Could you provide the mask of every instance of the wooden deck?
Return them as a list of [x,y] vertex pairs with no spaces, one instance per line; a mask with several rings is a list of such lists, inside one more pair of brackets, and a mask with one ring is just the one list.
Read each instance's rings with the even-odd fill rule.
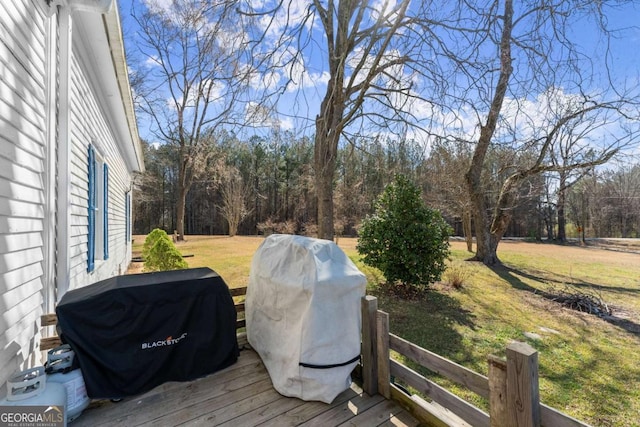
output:
[[332,404],[317,402],[306,402],[296,398],[284,397],[275,391],[263,363],[252,349],[241,350],[239,361],[229,368],[191,382],[177,382],[167,383],[139,396],[127,398],[117,403],[106,401],[96,401],[78,418],[69,425],[73,427],[118,426],[176,426],[180,425],[197,426],[350,426],[418,426],[419,422],[395,402],[378,395],[370,396],[355,384],[336,398]]

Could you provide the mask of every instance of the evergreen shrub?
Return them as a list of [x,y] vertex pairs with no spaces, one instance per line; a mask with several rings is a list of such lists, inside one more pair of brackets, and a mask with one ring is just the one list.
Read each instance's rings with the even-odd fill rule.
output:
[[170,238],[164,230],[159,229],[155,229],[146,237],[142,253],[144,261],[144,268],[145,272],[175,270],[188,268],[188,265]]
[[431,283],[440,280],[450,254],[448,239],[451,233],[451,229],[438,211],[428,208],[422,199],[420,190],[404,176],[399,175],[385,189],[383,193],[376,201],[374,214],[365,218],[362,224],[357,249],[365,264],[380,269],[389,284],[398,283],[423,290]]

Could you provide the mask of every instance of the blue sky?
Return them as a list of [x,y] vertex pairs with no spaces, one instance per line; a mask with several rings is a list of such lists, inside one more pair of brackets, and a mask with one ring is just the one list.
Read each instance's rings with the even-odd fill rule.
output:
[[[288,79],[292,79],[277,101],[272,101],[273,110],[266,114],[262,123],[236,130],[240,136],[248,137],[255,133],[268,132],[276,124],[283,130],[291,130],[297,133],[313,134],[313,122],[328,80],[325,46],[326,40],[319,29],[319,22],[307,22],[306,30],[310,41],[301,53],[300,59],[290,68],[276,68],[263,73],[257,70],[252,80],[254,93],[281,85]],[[610,72],[621,88],[640,84],[640,54],[640,31],[637,26],[640,21],[640,5],[632,2],[624,7],[607,11],[607,26],[615,31],[611,41],[608,62],[612,66],[608,69],[602,67],[596,68],[597,78],[591,85],[590,90],[601,91],[606,85],[605,76]],[[155,1],[159,7],[168,7],[170,0],[121,0],[120,4],[130,69],[152,65],[136,52],[136,32],[135,21],[129,16],[132,9],[141,7],[141,2]],[[606,46],[601,40],[594,37],[593,22],[585,19],[574,23],[569,32],[579,43],[583,52],[596,63],[601,62],[606,51]],[[420,117],[429,118],[438,117],[440,121],[446,122],[448,113],[434,108],[433,104],[424,100],[413,102],[410,109]],[[265,47],[287,32],[283,20],[279,18],[272,22],[264,42]],[[302,0],[292,0],[288,15],[290,24],[303,16],[309,2]],[[477,122],[473,114],[462,109],[454,112],[461,128],[477,126]],[[144,138],[152,139],[146,119],[139,116],[141,134]],[[540,97],[541,93],[529,93],[528,100],[533,102],[529,108],[534,112],[541,109],[533,101]],[[270,0],[253,0],[251,6],[269,8],[274,2]],[[298,53],[295,46],[283,51],[281,57],[283,61]],[[419,131],[410,131],[407,136],[428,142],[428,138]],[[370,4],[372,14],[381,7],[382,1],[372,0]],[[399,68],[396,73],[407,79],[418,78]],[[250,109],[251,103],[249,98],[243,108]],[[464,130],[473,137],[473,128]]]

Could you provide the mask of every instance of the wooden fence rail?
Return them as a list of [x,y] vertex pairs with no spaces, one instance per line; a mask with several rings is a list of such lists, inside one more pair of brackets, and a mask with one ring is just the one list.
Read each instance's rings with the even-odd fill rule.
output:
[[[376,297],[366,296],[362,301],[363,346],[362,363],[363,389],[370,394],[378,393],[399,401],[417,417],[429,425],[441,426],[460,423],[474,426],[565,427],[589,427],[588,425],[541,403],[539,399],[538,368],[538,352],[526,343],[514,342],[506,347],[506,361],[491,355],[488,359],[488,377],[475,372],[390,333],[388,314],[378,310]],[[489,414],[480,409],[406,366],[390,358],[390,350],[396,351],[419,365],[468,389],[489,401]],[[412,388],[436,403],[429,403],[416,396],[403,394],[394,383],[395,379]]]

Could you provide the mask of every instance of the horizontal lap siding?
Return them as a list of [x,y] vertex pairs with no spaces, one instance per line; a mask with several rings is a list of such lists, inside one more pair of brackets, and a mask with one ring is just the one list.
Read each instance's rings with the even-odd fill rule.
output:
[[[86,64],[87,58],[83,51],[82,41],[74,38],[74,53],[72,63],[71,104],[70,108],[72,153],[71,158],[71,206],[70,210],[71,220],[70,255],[71,260],[70,289],[74,289],[124,272],[130,259],[130,251],[126,244],[125,237],[124,193],[130,187],[131,177],[117,147],[113,129],[102,106],[99,90],[95,88],[97,82],[92,82]],[[93,273],[87,273],[88,218],[87,219],[88,197],[87,156],[89,143],[94,145],[100,157],[109,167],[108,235],[109,241],[109,257],[106,261],[97,259]]]
[[45,18],[39,6],[29,1],[2,1],[0,17],[0,314],[0,375],[1,395],[6,394],[4,385],[10,373],[22,367],[36,348],[39,318],[42,313],[44,272],[43,260],[44,256],[43,238],[45,205],[45,141],[46,136],[45,115]]

